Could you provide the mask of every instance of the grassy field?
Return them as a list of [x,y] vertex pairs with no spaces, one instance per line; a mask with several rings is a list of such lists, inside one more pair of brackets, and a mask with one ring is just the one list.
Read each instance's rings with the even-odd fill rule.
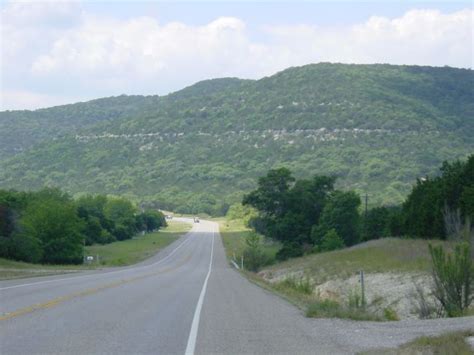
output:
[[85,255],[99,256],[99,263],[95,262],[89,265],[41,265],[18,262],[0,258],[0,280],[50,275],[74,272],[91,269],[104,266],[123,266],[133,264],[143,260],[155,254],[161,249],[168,245],[191,228],[191,224],[170,220],[169,226],[160,231],[133,238],[129,240],[116,242],[105,245],[99,245],[87,246],[85,249]]

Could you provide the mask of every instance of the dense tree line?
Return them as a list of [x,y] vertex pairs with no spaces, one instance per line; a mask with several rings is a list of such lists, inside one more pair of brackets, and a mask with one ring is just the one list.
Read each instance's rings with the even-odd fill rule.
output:
[[0,190],[0,257],[29,262],[59,264],[82,263],[84,245],[105,244],[116,241],[130,239],[138,232],[156,230],[166,225],[164,214],[155,210],[146,210],[141,212],[128,200],[121,198],[113,198],[102,195],[87,195],[75,200],[67,194],[56,189],[45,189],[37,192],[21,192],[10,190]]
[[[372,208],[365,213],[360,212],[361,198],[353,191],[339,191],[334,188],[335,177],[317,175],[309,180],[296,180],[288,169],[282,168],[268,171],[267,175],[258,179],[258,188],[243,197],[243,205],[255,208],[259,213],[249,219],[248,224],[257,232],[281,242],[283,246],[277,255],[279,259],[298,256],[306,252],[330,250],[353,245],[363,241],[391,236],[395,237],[404,236],[429,239],[445,239],[450,236],[458,236],[467,229],[471,230],[471,223],[474,219],[474,154],[465,161],[444,162],[439,177],[418,179],[404,203],[398,206]],[[232,207],[230,211],[235,212],[237,207]]]
[[435,177],[427,177],[418,179],[403,204],[397,207],[380,207],[369,210],[364,222],[364,236],[366,240],[389,236],[407,236],[426,239],[446,239],[450,237],[458,237],[466,228],[471,230],[474,219],[474,154],[464,161],[444,162],[440,169],[440,174]]

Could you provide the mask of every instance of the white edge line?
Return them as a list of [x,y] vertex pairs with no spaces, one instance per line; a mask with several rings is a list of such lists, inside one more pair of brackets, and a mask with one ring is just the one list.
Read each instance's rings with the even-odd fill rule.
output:
[[184,241],[178,246],[162,259],[154,263],[147,265],[140,266],[119,270],[107,272],[72,277],[43,281],[30,283],[11,286],[0,288],[0,291],[17,288],[36,285],[48,283],[58,282],[66,280],[75,280],[95,276],[101,276],[113,274],[121,272],[125,272],[133,270],[138,270],[143,268],[147,268],[158,265],[166,260],[171,256],[179,249],[190,240],[190,236],[188,236],[185,241]]
[[213,230],[211,251],[209,267],[208,272],[203,285],[196,307],[188,339],[185,354],[188,355],[193,355],[195,350],[196,343],[199,325],[201,309],[202,309],[203,303],[207,288],[208,281],[211,273],[212,268],[213,254],[214,246],[215,232]]

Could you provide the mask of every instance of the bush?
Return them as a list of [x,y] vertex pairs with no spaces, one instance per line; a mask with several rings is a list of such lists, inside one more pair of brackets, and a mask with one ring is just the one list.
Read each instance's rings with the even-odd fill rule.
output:
[[474,298],[472,285],[474,273],[473,266],[473,261],[470,256],[470,247],[468,243],[461,243],[456,245],[452,254],[446,254],[442,246],[429,246],[431,256],[433,265],[433,271],[434,287],[433,291],[434,295],[441,304],[448,317],[463,316]]
[[326,299],[326,300],[312,302],[308,307],[306,313],[307,316],[316,318],[325,317],[334,317],[336,313],[340,313],[341,306],[338,302]]
[[284,244],[282,248],[278,251],[276,255],[276,259],[280,261],[286,260],[290,258],[302,256],[304,251],[302,245],[299,244],[295,242],[289,242]]
[[344,248],[344,241],[340,238],[335,229],[330,229],[324,236],[321,242],[320,249],[322,251],[330,251]]
[[262,267],[271,264],[274,259],[264,251],[261,246],[261,239],[256,233],[252,233],[247,236],[245,241],[247,246],[243,253],[244,259],[244,266],[247,270],[255,272],[259,270]]
[[389,307],[385,307],[383,311],[384,311],[384,317],[389,321],[396,321],[400,320],[396,311]]
[[40,240],[31,236],[27,235],[18,234],[14,234],[12,238],[8,242],[8,252],[10,257],[16,260],[28,262],[35,263],[41,262],[43,257],[43,251]]

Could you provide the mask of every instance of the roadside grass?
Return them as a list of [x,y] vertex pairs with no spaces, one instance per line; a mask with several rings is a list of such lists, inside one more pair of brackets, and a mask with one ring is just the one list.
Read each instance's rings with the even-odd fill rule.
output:
[[440,241],[429,241],[409,239],[389,238],[384,238],[360,244],[354,247],[330,252],[326,252],[315,254],[311,254],[298,258],[290,259],[284,262],[276,264],[265,269],[269,272],[276,272],[280,270],[295,271],[304,271],[316,284],[320,284],[335,278],[348,278],[353,275],[359,270],[363,270],[367,273],[386,272],[429,272],[431,269],[431,261],[428,247],[429,243],[436,244],[442,244],[449,247],[449,243]]
[[175,221],[168,221],[168,226],[160,231],[137,236],[131,239],[112,243],[104,245],[94,245],[85,247],[85,255],[99,256],[99,265],[104,266],[124,266],[134,264],[152,256],[175,240],[181,235],[191,229],[191,225],[187,223]]
[[449,354],[464,355],[473,354],[474,352],[473,348],[467,343],[466,338],[474,336],[474,330],[466,331],[449,333],[438,336],[429,337],[425,336],[416,339],[395,349],[381,349],[360,353],[367,355],[381,354],[390,355],[404,355],[427,354],[440,355]]
[[360,321],[390,321],[395,319],[385,316],[380,316],[366,311],[364,308],[347,305],[342,305],[334,300],[325,299],[327,300],[320,300],[309,303],[306,312],[306,317],[317,318],[335,318],[350,319]]
[[167,227],[157,232],[135,237],[129,240],[116,242],[104,245],[95,245],[85,247],[84,255],[90,255],[95,257],[99,254],[99,263],[95,263],[79,265],[52,265],[34,264],[9,260],[0,257],[0,280],[53,275],[94,269],[103,266],[123,266],[133,264],[143,260],[155,254],[161,249],[165,247],[182,235],[191,229],[191,224],[170,220]]
[[[235,258],[238,262],[243,254],[247,244],[245,243],[246,237],[253,233],[252,230],[245,226],[241,220],[227,220],[223,218],[213,220],[219,223],[220,228],[220,232],[225,249],[226,255],[229,260]],[[280,248],[281,247],[279,243],[269,240],[264,239],[262,245],[261,245],[263,252],[273,259]]]
[[94,266],[84,265],[41,265],[15,261],[3,258],[0,258],[0,280],[4,280],[22,278],[40,276],[45,276],[75,272],[83,270],[87,270],[95,268]]

